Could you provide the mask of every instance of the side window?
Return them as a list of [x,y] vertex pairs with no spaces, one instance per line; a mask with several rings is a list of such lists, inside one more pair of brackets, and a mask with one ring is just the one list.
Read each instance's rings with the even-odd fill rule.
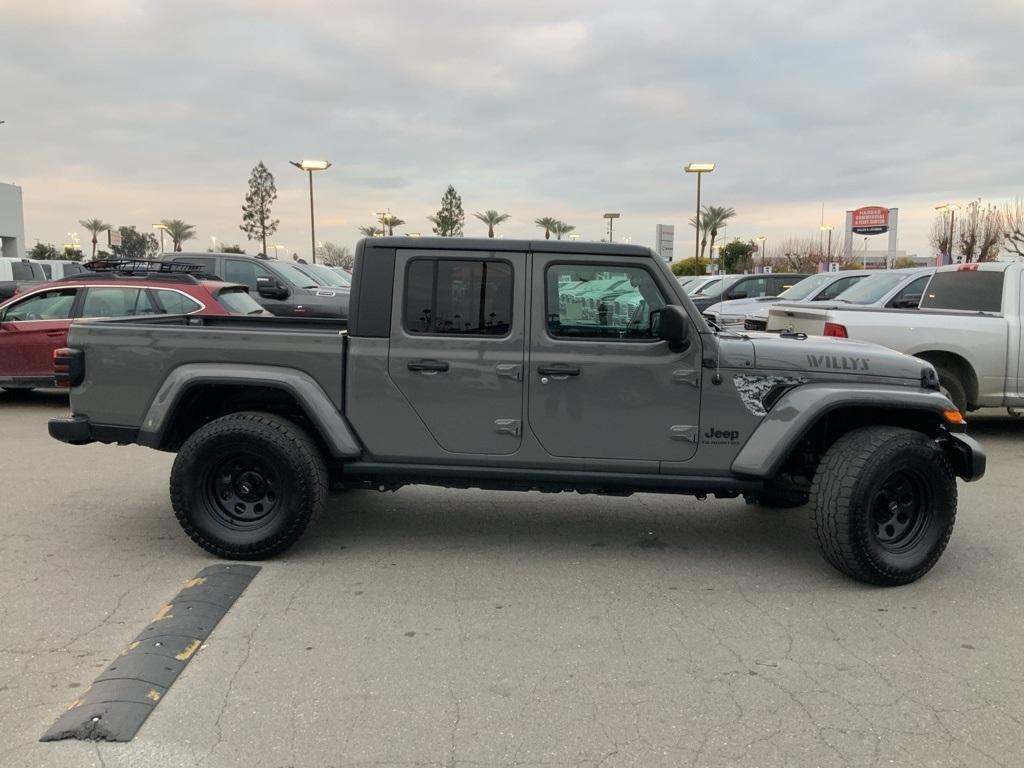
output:
[[87,288],[81,316],[85,318],[94,317],[115,317],[155,314],[159,311],[152,303],[147,290],[136,288],[106,287]]
[[42,269],[47,280],[53,279],[53,265],[46,263],[40,263],[39,265]]
[[176,291],[166,290],[157,290],[156,294],[163,311],[168,314],[187,314],[202,309],[202,305],[198,302]]
[[920,301],[925,287],[931,275],[925,275],[913,280],[897,292],[897,294],[887,303],[886,307],[893,307],[899,304],[904,303],[916,297]]
[[651,339],[650,312],[664,308],[666,303],[651,274],[641,267],[605,267],[565,264],[556,264],[549,267],[546,274],[546,313],[548,330],[552,337],[578,339]]
[[775,296],[795,285],[805,278],[797,276],[791,277],[775,277],[770,280],[770,292],[763,295]]
[[819,301],[823,301],[832,299],[839,295],[860,280],[867,276],[851,276],[838,279],[824,289],[816,296],[814,300]]
[[73,263],[69,262],[64,264],[64,272],[65,276],[79,274],[85,271],[80,265]]
[[33,320],[60,320],[70,318],[72,306],[75,301],[76,289],[63,289],[38,293],[11,305],[4,311],[1,319],[6,322]]
[[257,289],[256,277],[261,276],[273,277],[268,270],[253,261],[238,259],[226,259],[224,269],[226,281],[239,283],[247,286],[254,293]]
[[740,281],[728,291],[728,298],[752,298],[766,296],[768,289],[768,277],[758,277]]
[[403,317],[404,329],[411,334],[450,334],[492,336],[505,336],[510,332],[512,317],[512,267],[508,262],[459,259],[413,259],[407,267]]
[[16,281],[24,281],[41,280],[46,279],[46,274],[43,270],[41,265],[23,261],[11,261],[12,279]]
[[194,264],[202,267],[205,274],[212,276],[216,274],[216,260],[211,257],[205,257],[199,256],[181,257],[173,259],[177,263]]

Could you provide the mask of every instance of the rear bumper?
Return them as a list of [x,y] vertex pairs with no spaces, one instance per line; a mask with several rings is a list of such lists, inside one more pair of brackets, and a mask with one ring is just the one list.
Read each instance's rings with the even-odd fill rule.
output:
[[947,433],[939,441],[947,458],[950,462],[956,475],[968,482],[980,479],[985,473],[987,458],[984,450],[979,442],[963,433]]
[[109,425],[98,425],[91,422],[88,417],[80,415],[73,415],[68,417],[61,417],[50,419],[48,423],[48,431],[51,437],[65,443],[76,445],[84,445],[94,442],[128,444],[137,442],[138,432],[137,428]]

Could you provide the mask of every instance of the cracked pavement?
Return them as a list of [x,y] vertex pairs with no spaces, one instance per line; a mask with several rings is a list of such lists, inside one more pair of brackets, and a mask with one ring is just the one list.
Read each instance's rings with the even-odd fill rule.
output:
[[816,552],[804,510],[768,511],[736,502],[641,494],[628,499],[411,488],[392,494],[357,492],[331,498],[328,511],[293,550],[265,566],[168,692],[131,744],[39,743],[37,738],[192,575],[213,561],[177,528],[166,493],[171,456],[136,447],[64,446],[46,436],[45,420],[66,410],[66,399],[49,392],[23,397],[0,396],[0,434],[5,454],[0,466],[0,628],[0,766],[339,768],[343,766],[915,766],[1014,766],[1024,752],[1024,542],[1019,467],[1024,466],[1024,421],[995,412],[970,418],[970,430],[989,449],[989,475],[977,485],[960,484],[960,515],[950,546],[935,570],[916,585],[886,590],[862,586],[833,572]]

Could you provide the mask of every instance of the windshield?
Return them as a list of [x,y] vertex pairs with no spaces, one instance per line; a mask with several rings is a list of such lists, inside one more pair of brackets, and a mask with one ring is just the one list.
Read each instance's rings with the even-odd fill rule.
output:
[[[704,295],[704,291],[712,287],[721,281],[721,278],[706,279],[704,278],[697,278],[694,284],[690,286],[690,290],[689,293],[694,296]],[[704,280],[704,283],[699,281]]]
[[864,279],[853,287],[843,293],[835,300],[862,305],[872,304],[879,301],[895,287],[914,276],[907,273],[899,273],[890,272],[874,274]]
[[307,265],[296,265],[296,269],[308,275],[327,287],[342,288],[347,288],[350,284],[342,279],[340,275],[331,268],[321,265]]
[[287,263],[275,261],[271,262],[281,274],[284,277],[293,284],[301,288],[308,288],[327,287],[326,283],[316,276],[307,274],[300,270],[297,266]]
[[241,315],[250,315],[263,314],[264,310],[249,294],[245,288],[225,288],[216,294],[217,301],[232,314]]
[[348,286],[351,286],[352,280],[352,276],[341,267],[330,267],[331,270],[336,273],[341,280]]
[[789,301],[800,301],[815,293],[820,289],[837,278],[831,274],[823,273],[824,274],[813,275],[800,281],[779,294],[777,298]]

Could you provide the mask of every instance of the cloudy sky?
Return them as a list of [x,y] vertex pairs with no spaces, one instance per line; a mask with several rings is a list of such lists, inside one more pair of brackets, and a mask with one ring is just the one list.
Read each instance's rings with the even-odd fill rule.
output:
[[936,203],[982,198],[995,201],[1024,193],[1024,81],[1021,77],[1022,0],[859,2],[688,0],[400,0],[215,0],[207,3],[172,0],[0,0],[0,180],[23,186],[27,239],[60,243],[86,216],[147,229],[160,218],[181,218],[198,226],[199,239],[190,248],[209,248],[211,237],[244,244],[239,212],[251,167],[262,158],[278,180],[280,231],[272,240],[304,255],[309,251],[307,179],[287,162],[309,156],[330,159],[334,167],[316,176],[318,239],[354,246],[358,228],[385,207],[408,222],[407,231],[430,233],[427,221],[449,182],[463,195],[467,235],[487,233],[470,212],[494,208],[513,216],[500,231],[509,237],[537,235],[532,219],[549,214],[574,224],[586,239],[601,237],[604,211],[622,211],[616,234],[653,246],[655,223],[677,224],[677,254],[692,250],[692,231],[683,226],[694,207],[694,178],[680,171],[687,161],[716,161],[718,168],[704,183],[704,202],[735,207],[730,236],[817,236],[820,217],[840,228],[844,210],[871,203],[901,208],[900,247],[924,254]]

